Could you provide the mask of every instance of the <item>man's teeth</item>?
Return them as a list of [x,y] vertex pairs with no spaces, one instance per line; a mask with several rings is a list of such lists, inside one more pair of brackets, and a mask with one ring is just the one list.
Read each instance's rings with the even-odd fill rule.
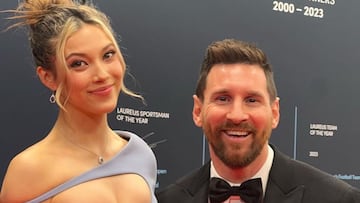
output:
[[231,136],[233,136],[244,137],[248,135],[248,132],[242,131],[227,131],[226,133]]

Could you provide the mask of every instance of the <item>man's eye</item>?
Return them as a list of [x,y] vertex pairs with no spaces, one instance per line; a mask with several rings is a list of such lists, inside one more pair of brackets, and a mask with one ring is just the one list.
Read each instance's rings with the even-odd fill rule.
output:
[[248,98],[245,100],[249,103],[252,103],[257,102],[257,99],[253,98]]
[[226,102],[230,101],[230,98],[227,96],[220,96],[216,98],[216,101],[221,102]]
[[79,61],[81,60],[77,61],[73,61],[70,65],[71,68],[74,68],[79,67],[87,64],[83,61]]

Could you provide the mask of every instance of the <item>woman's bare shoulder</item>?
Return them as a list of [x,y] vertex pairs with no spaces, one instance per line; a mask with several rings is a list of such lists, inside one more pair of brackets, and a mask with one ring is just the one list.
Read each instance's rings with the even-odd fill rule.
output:
[[46,176],[44,172],[47,170],[48,161],[44,161],[44,159],[47,159],[45,154],[43,152],[41,145],[36,144],[23,151],[18,154],[11,160],[6,173],[1,190],[0,197],[0,202],[10,202],[8,203],[17,202],[24,202],[36,196],[43,191],[46,190]]

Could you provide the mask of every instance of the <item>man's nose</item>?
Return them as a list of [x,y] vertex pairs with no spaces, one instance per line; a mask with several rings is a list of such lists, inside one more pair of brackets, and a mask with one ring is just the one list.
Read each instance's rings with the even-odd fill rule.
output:
[[249,119],[249,115],[248,110],[244,105],[243,103],[239,102],[234,102],[230,107],[228,112],[226,116],[228,120],[232,121],[234,124],[238,124],[244,121]]

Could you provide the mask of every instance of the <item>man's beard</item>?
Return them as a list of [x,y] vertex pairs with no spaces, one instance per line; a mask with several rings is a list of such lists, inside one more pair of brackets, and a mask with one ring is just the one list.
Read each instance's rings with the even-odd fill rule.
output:
[[[213,137],[210,141],[210,144],[214,152],[219,159],[226,165],[231,168],[241,168],[247,166],[251,163],[258,157],[270,135],[271,129],[270,131],[265,129],[261,134],[258,134],[258,131],[251,125],[247,123],[242,123],[237,125],[230,123],[226,123],[222,126],[218,127],[214,134],[208,134]],[[243,153],[239,153],[244,146],[235,143],[228,146],[223,142],[221,138],[221,134],[224,129],[237,129],[251,133],[247,136],[253,136],[253,141],[251,144],[250,149]]]

